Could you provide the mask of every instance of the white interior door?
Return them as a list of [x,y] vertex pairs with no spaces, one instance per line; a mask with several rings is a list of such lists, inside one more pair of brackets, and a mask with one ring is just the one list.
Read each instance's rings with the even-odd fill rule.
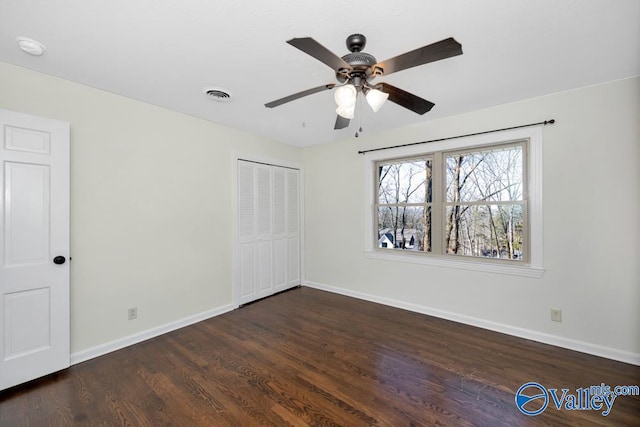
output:
[[0,109],[0,162],[1,166],[0,187],[0,317],[0,389],[4,389],[68,367],[70,350],[69,333],[69,124]]
[[287,273],[286,269],[287,263],[287,239],[286,220],[287,216],[286,207],[287,202],[286,183],[286,169],[282,168],[273,168],[273,198],[273,216],[272,239],[272,249],[273,287],[277,292],[287,288]]
[[256,177],[257,178],[256,185],[257,190],[256,199],[257,245],[257,283],[258,287],[257,291],[256,298],[261,298],[272,294],[272,222],[273,218],[272,209],[272,170],[270,166],[258,164],[255,167],[257,172]]
[[246,161],[238,160],[237,191],[238,208],[237,212],[238,238],[236,291],[241,304],[253,301],[300,284],[299,185],[299,171],[292,169]]
[[243,303],[251,300],[256,292],[256,280],[257,272],[256,265],[257,261],[256,252],[257,237],[256,232],[255,171],[253,163],[242,161],[238,161],[237,178],[237,192],[238,206],[237,210],[238,234],[238,248],[237,261],[238,267],[236,283],[238,287],[239,299]]
[[301,269],[300,248],[301,244],[300,237],[300,182],[299,171],[290,169],[286,171],[286,184],[287,192],[286,215],[287,232],[286,236],[287,240],[287,251],[286,255],[287,259],[287,288],[298,286],[301,282]]

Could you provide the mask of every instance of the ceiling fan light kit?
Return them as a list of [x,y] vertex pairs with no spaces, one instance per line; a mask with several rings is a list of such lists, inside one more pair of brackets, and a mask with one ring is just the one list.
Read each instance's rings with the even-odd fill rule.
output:
[[346,84],[335,89],[334,98],[338,107],[347,108],[355,106],[356,102],[357,92],[356,87],[350,84]]
[[369,89],[366,95],[365,95],[367,102],[374,112],[378,112],[383,105],[389,97],[389,94],[376,89]]
[[349,120],[354,118],[355,112],[355,102],[352,106],[348,106],[346,107],[342,106],[338,106],[336,110],[336,113],[342,117]]
[[333,69],[337,80],[343,85],[328,84],[294,94],[265,104],[266,108],[272,108],[308,95],[335,88],[334,98],[338,106],[336,110],[337,117],[334,129],[342,129],[348,126],[354,115],[358,92],[362,92],[373,111],[377,112],[387,100],[421,115],[429,111],[435,104],[403,90],[385,83],[371,85],[370,81],[377,77],[463,54],[462,47],[455,39],[449,38],[405,53],[378,63],[374,56],[362,51],[366,44],[366,37],[361,34],[352,34],[345,40],[350,53],[339,57],[310,37],[290,39],[287,43],[308,54]]

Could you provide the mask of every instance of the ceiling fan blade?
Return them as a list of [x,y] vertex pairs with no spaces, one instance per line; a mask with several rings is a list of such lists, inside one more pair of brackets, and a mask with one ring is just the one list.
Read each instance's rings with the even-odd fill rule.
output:
[[375,86],[376,89],[389,94],[388,100],[421,115],[431,110],[435,104],[403,90],[386,83],[380,83]]
[[294,38],[286,42],[327,65],[335,71],[342,69],[351,69],[351,66],[345,61],[310,37],[303,38]]
[[438,42],[425,46],[378,63],[374,67],[379,67],[383,69],[384,75],[388,75],[392,73],[413,67],[463,54],[461,44],[452,38],[448,38]]
[[290,95],[286,97],[270,102],[265,104],[265,107],[269,108],[273,108],[275,107],[303,97],[309,95],[326,90],[329,90],[336,86],[335,84],[328,84],[310,89]]
[[342,117],[342,116],[338,114],[336,120],[334,128],[334,130],[337,130],[342,129],[348,127],[350,123],[350,119]]

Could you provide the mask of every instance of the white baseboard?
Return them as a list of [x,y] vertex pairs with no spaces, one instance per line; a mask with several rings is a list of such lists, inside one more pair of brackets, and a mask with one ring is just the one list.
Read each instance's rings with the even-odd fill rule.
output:
[[306,281],[304,286],[326,291],[398,308],[457,322],[535,341],[585,353],[640,366],[640,354],[606,347],[586,342],[576,340],[499,323],[451,312],[392,299],[359,292],[314,282]]
[[132,345],[193,324],[225,313],[231,311],[237,307],[232,304],[229,304],[191,316],[131,335],[112,341],[84,350],[71,354],[71,365],[77,364]]

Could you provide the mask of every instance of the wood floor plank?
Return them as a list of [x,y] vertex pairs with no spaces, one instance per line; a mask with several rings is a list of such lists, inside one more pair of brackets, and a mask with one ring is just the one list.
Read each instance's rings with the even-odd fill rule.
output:
[[0,426],[263,426],[368,426],[579,426],[640,425],[640,396],[617,397],[610,415],[604,418],[599,411],[570,411],[549,406],[542,414],[531,418],[519,412],[514,401],[516,390],[525,382],[536,381],[548,387],[576,389],[602,383],[613,385],[640,385],[640,367],[596,357],[390,307],[307,288],[297,288],[214,318],[74,366],[61,372],[0,392]]

